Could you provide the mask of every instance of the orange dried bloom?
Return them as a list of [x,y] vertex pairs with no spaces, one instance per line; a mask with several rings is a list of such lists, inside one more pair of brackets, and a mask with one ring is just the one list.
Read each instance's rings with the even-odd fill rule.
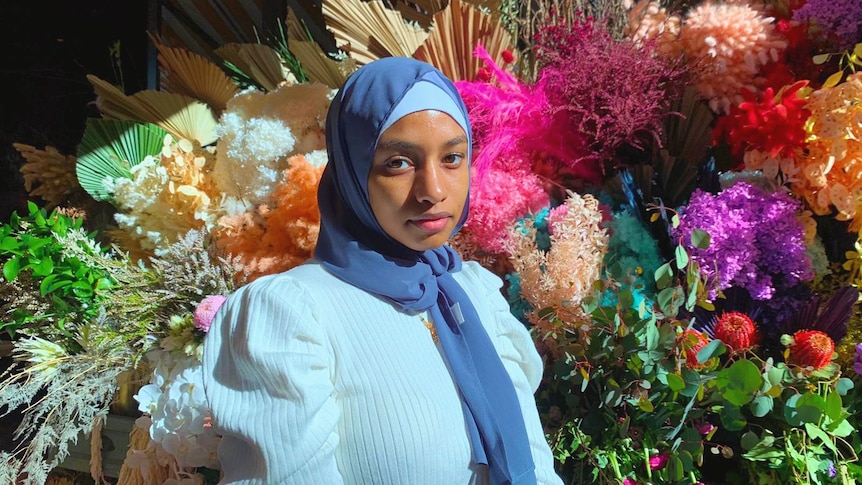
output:
[[810,367],[814,370],[818,370],[825,367],[830,363],[835,350],[835,343],[828,335],[823,332],[814,330],[800,330],[793,335],[794,343],[790,348],[789,357],[789,361],[794,364],[805,367]]
[[731,105],[742,102],[741,91],[745,89],[756,89],[760,71],[765,64],[779,61],[779,54],[785,50],[787,43],[775,29],[774,18],[765,16],[759,9],[746,3],[712,3],[708,1],[689,11],[680,29],[679,40],[680,46],[692,65],[692,72],[698,74],[695,84],[702,95],[709,100],[710,107],[717,113],[727,113]]
[[288,160],[290,168],[285,171],[283,181],[276,188],[269,205],[260,205],[255,211],[233,216],[225,216],[220,219],[213,234],[217,246],[222,253],[228,255],[233,263],[238,278],[248,283],[261,276],[285,271],[306,261],[312,254],[318,238],[320,218],[316,195],[323,168],[312,164],[302,155],[295,155]]
[[862,102],[862,72],[848,76],[846,81],[833,87],[816,90],[809,97],[807,108],[812,112],[805,127],[808,134],[808,155],[800,161],[800,174],[796,182],[790,185],[795,194],[806,199],[814,212],[819,215],[831,214],[833,206],[837,211],[837,219],[850,222],[849,231],[856,232],[862,229],[862,221],[857,217],[862,207]]

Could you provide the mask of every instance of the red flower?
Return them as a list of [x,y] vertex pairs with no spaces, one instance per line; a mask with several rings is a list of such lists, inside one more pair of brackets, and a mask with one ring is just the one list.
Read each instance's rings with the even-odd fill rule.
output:
[[722,315],[718,320],[715,326],[714,333],[715,337],[720,340],[729,347],[731,351],[743,351],[757,344],[759,337],[756,326],[749,316],[743,313],[737,312],[730,312]]
[[515,61],[514,60],[514,56],[513,54],[510,50],[506,49],[501,52],[502,59],[506,64],[510,64]]
[[809,84],[806,79],[784,87],[776,93],[772,88],[768,88],[759,96],[747,90],[740,92],[745,100],[737,106],[732,107],[730,113],[726,116],[719,118],[713,132],[713,139],[715,143],[723,140],[727,142],[734,154],[741,155],[747,150],[756,149],[765,152],[771,157],[792,156],[795,150],[805,146],[806,133],[804,127],[807,120],[810,116],[810,111],[805,108],[806,99],[797,94]]
[[697,355],[700,350],[708,344],[708,339],[703,333],[692,329],[688,329],[680,336],[679,340],[682,350],[685,352],[686,366],[691,369],[702,369],[707,363],[700,363],[697,358]]
[[809,367],[818,370],[827,366],[831,361],[835,348],[835,343],[826,333],[814,330],[800,330],[795,333],[793,337],[794,341],[790,348],[789,357],[790,362],[800,366]]

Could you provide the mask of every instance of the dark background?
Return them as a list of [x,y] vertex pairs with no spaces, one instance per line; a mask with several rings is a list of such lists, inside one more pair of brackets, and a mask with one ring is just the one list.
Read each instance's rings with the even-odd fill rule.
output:
[[[99,116],[94,104],[95,94],[85,75],[91,74],[121,87],[127,95],[148,88],[151,50],[147,36],[150,0],[0,0],[0,46],[2,50],[0,104],[0,220],[6,220],[13,209],[25,209],[27,199],[19,169],[24,160],[12,146],[13,142],[28,144],[40,149],[51,145],[65,155],[74,155],[83,133],[86,118]],[[119,47],[119,63],[109,53],[116,43]]]

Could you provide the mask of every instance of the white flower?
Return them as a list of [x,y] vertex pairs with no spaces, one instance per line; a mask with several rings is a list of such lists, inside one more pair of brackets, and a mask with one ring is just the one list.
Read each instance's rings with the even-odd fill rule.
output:
[[135,398],[139,403],[139,410],[150,415],[149,421],[140,421],[139,425],[148,429],[153,442],[175,459],[180,467],[191,468],[203,466],[211,468],[218,468],[217,450],[219,438],[211,427],[205,427],[208,410],[204,391],[201,364],[196,357],[173,353],[160,349],[147,353],[148,359],[155,364],[150,383],[142,387]]

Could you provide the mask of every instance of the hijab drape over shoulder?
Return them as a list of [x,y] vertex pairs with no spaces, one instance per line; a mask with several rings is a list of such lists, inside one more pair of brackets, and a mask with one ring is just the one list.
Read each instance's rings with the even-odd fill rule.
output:
[[[321,180],[318,195],[321,217],[321,228],[315,256],[328,270],[341,279],[392,302],[397,307],[406,311],[428,311],[435,324],[443,352],[457,383],[476,462],[488,465],[492,484],[532,484],[536,482],[533,463],[522,413],[511,381],[468,296],[451,275],[461,269],[461,259],[448,245],[422,252],[407,248],[387,235],[377,221],[370,206],[367,184],[378,139],[383,131],[405,115],[424,110],[437,110],[448,114],[465,130],[470,147],[472,139],[466,108],[452,82],[431,65],[411,58],[389,57],[367,64],[350,76],[331,104],[326,121],[326,138],[329,160]],[[460,229],[467,217],[468,203],[455,230]]]

